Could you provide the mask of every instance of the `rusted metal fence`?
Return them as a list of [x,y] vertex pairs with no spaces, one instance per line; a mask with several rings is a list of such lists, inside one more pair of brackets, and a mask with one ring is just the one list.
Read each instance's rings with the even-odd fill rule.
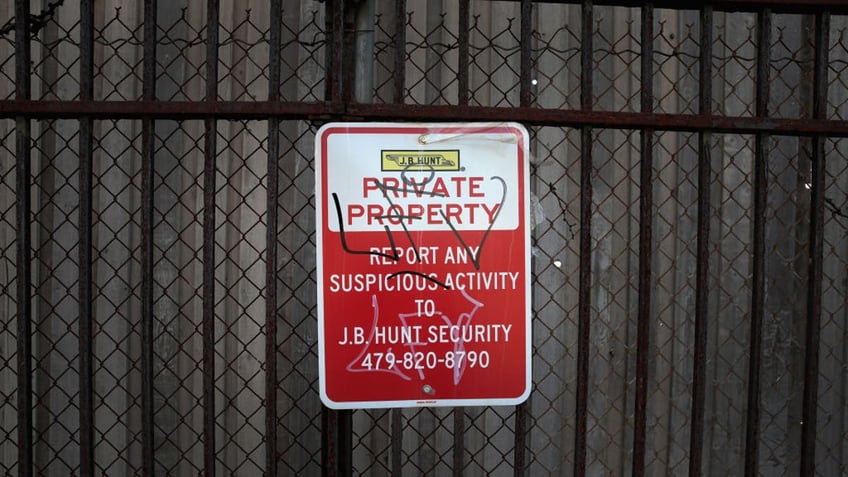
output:
[[[409,475],[445,475],[847,475],[848,462],[848,7],[832,0],[716,1],[687,11],[683,2],[379,1],[123,1],[16,1],[0,7],[0,472],[8,475]],[[333,411],[321,407],[317,392],[313,136],[328,120],[465,121],[521,121],[531,130],[533,245],[533,393],[518,407]]]

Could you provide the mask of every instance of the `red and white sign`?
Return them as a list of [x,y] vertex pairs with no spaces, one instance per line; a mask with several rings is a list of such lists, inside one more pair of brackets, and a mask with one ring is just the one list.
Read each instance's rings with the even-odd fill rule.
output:
[[322,127],[316,135],[316,179],[319,371],[321,400],[329,407],[338,409],[428,406],[515,405],[527,399],[531,388],[530,279],[528,136],[525,128],[516,123],[468,124],[331,123]]

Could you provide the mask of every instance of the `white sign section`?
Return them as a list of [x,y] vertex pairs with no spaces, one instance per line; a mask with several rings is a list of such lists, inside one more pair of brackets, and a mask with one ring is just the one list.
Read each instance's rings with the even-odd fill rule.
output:
[[514,123],[456,124],[333,123],[322,126],[316,137],[316,183],[319,375],[322,402],[333,409],[414,406],[512,405],[527,399],[531,382],[528,134],[522,126]]

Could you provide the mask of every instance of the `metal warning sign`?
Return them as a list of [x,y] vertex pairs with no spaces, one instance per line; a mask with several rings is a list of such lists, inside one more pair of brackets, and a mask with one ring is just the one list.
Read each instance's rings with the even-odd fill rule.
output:
[[520,124],[428,124],[332,123],[321,127],[316,137],[316,199],[319,373],[321,399],[330,408],[366,408],[419,406],[517,405],[528,397],[531,385],[528,142],[527,132]]

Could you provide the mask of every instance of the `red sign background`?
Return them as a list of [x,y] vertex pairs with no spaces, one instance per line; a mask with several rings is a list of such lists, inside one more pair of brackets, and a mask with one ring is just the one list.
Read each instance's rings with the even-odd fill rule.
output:
[[[395,125],[333,124],[322,127],[316,138],[319,277],[319,362],[322,400],[332,408],[394,407],[398,406],[515,404],[527,398],[530,384],[529,273],[527,198],[526,132],[519,125],[481,125],[400,127]],[[346,221],[344,199],[333,198],[328,179],[329,174],[349,174],[352,181],[363,175],[328,169],[328,157],[336,152],[327,143],[331,135],[417,135],[431,133],[449,134],[460,129],[470,138],[477,132],[488,135],[514,135],[511,157],[487,157],[486,161],[510,161],[517,175],[517,191],[506,189],[506,200],[517,201],[518,227],[513,230],[482,229],[457,231],[444,226],[428,230],[407,231],[398,224],[386,222],[389,231],[331,231],[330,222]],[[387,172],[379,172],[380,157],[364,157],[375,175],[386,176]],[[491,180],[484,170],[468,170],[446,174],[482,175]],[[459,149],[465,157],[473,153],[466,150],[474,144]]]

